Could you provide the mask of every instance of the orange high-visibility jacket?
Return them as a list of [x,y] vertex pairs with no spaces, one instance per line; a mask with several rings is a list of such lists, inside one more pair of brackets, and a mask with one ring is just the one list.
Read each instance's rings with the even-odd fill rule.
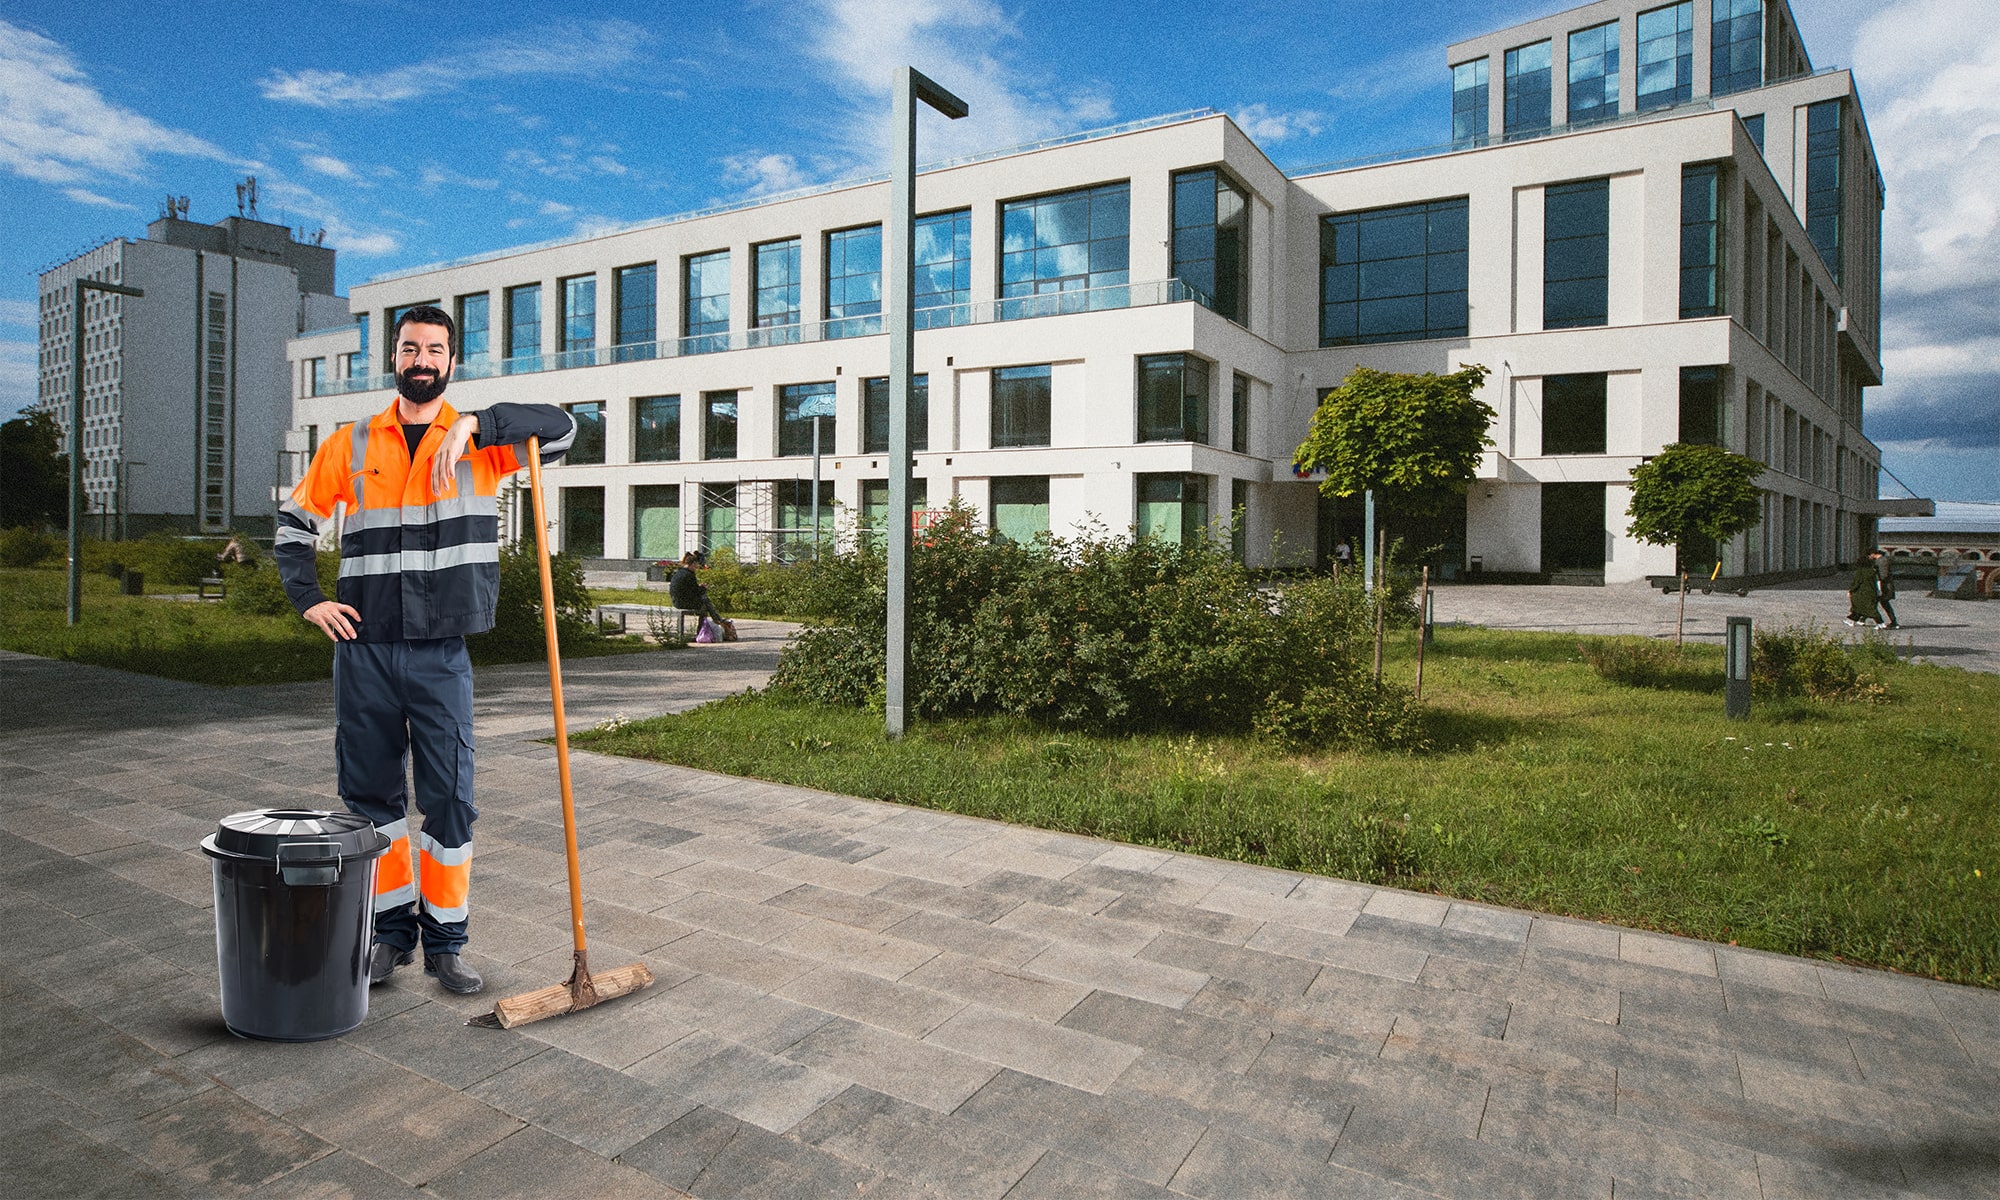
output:
[[493,627],[498,588],[498,481],[521,467],[528,436],[540,436],[543,461],[561,456],[575,437],[576,424],[569,414],[552,405],[499,404],[477,413],[478,432],[456,469],[454,485],[440,496],[431,490],[431,464],[458,413],[444,403],[411,458],[399,418],[397,402],[367,421],[341,427],[319,447],[307,472],[279,512],[274,553],[288,596],[301,613],[326,599],[317,580],[315,550],[320,531],[341,502],[348,508],[341,535],[337,599],[359,612],[358,639],[367,642],[426,639],[475,634]]

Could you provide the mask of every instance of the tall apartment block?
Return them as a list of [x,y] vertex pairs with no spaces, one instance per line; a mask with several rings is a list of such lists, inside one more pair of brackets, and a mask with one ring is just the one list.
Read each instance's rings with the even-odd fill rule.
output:
[[[1851,559],[1874,538],[1879,452],[1863,433],[1864,389],[1879,383],[1880,176],[1851,75],[1812,69],[1784,0],[1603,1],[1449,47],[1449,142],[1385,160],[1286,174],[1223,114],[1186,113],[935,167],[918,179],[915,505],[932,511],[959,497],[1010,539],[1100,526],[1180,539],[1225,532],[1253,566],[1316,560],[1360,525],[1360,504],[1325,500],[1290,464],[1319,398],[1357,366],[1422,373],[1485,364],[1494,441],[1461,512],[1423,524],[1389,521],[1412,547],[1437,546],[1442,571],[1534,574],[1569,582],[1623,582],[1674,571],[1674,554],[1626,535],[1630,468],[1673,441],[1720,443],[1766,463],[1763,524],[1714,553],[1731,577],[1813,570]],[[389,402],[387,329],[413,303],[446,305],[463,328],[456,406],[537,399],[567,405],[584,430],[566,461],[549,472],[562,546],[589,559],[657,560],[697,546],[761,559],[793,552],[815,527],[849,530],[886,520],[887,347],[881,324],[884,183],[844,185],[378,277],[352,290],[359,324],[294,340],[295,423],[307,441]]]
[[177,206],[149,225],[145,239],[114,238],[40,274],[38,407],[53,414],[67,443],[71,420],[75,281],[79,276],[141,288],[143,299],[87,291],[80,323],[84,344],[83,440],[87,530],[135,536],[162,529],[193,533],[243,532],[268,538],[274,527],[276,487],[292,413],[286,344],[305,328],[351,320],[346,300],[333,294],[335,250],[295,239],[286,227],[239,215],[210,226],[188,221]]

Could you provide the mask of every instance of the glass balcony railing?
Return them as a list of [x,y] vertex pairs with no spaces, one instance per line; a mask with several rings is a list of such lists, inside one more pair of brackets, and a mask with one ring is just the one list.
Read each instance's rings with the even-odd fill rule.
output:
[[[453,374],[455,380],[476,380],[651,360],[878,335],[885,332],[880,314],[595,348],[554,354],[481,359],[460,363]],[[925,330],[1190,302],[1213,308],[1213,301],[1199,289],[1177,278],[963,303],[916,310],[914,329]],[[326,381],[319,395],[340,395],[393,388],[393,375],[385,374]]]

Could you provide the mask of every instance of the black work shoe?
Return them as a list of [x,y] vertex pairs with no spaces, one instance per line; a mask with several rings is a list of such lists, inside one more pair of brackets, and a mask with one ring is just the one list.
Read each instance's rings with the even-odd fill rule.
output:
[[369,981],[371,986],[385,982],[397,967],[410,964],[414,959],[414,952],[409,950],[398,950],[386,943],[376,942],[371,946],[368,969]]
[[475,971],[464,963],[456,952],[425,955],[425,973],[436,976],[442,986],[453,993],[466,994],[478,992],[483,986],[483,978]]

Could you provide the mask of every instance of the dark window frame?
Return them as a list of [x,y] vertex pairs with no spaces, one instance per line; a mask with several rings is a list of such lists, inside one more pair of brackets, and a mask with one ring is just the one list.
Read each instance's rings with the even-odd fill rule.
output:
[[632,462],[672,462],[681,460],[681,398],[678,393],[633,397]]
[[[862,453],[887,453],[889,436],[888,379],[885,375],[863,379],[863,438]],[[929,416],[928,373],[918,373],[912,377],[912,396],[909,439],[911,452],[928,450]]]
[[1600,178],[1546,186],[1544,193],[1544,263],[1543,328],[1549,330],[1608,325],[1609,275],[1609,179]]
[[1050,364],[994,368],[991,374],[990,427],[992,448],[1046,447],[1052,444],[1053,374]]
[[[1462,196],[1380,208],[1329,214],[1321,219],[1320,342],[1321,347],[1461,337],[1469,334],[1469,199]],[[1411,239],[1421,221],[1421,247]]]
[[1166,353],[1136,357],[1136,384],[1135,442],[1190,442],[1203,445],[1210,443],[1213,363],[1187,352]]

